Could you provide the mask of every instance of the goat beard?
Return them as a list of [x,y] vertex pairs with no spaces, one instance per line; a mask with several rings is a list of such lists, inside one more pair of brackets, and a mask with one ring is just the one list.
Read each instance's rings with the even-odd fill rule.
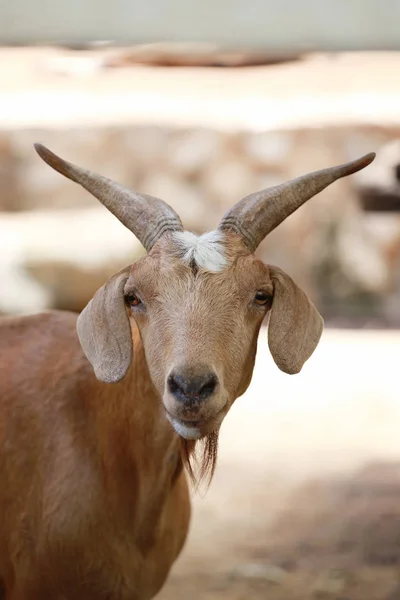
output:
[[212,480],[215,470],[218,455],[219,429],[217,429],[200,440],[187,440],[180,437],[180,446],[182,462],[188,474],[190,479],[196,490],[203,484],[208,488]]

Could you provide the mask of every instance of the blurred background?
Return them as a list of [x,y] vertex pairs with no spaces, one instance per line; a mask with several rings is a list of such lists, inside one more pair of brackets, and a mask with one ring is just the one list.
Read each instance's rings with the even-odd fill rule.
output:
[[23,314],[54,308],[80,311],[107,278],[144,252],[132,235],[85,191],[48,168],[33,151],[33,142],[42,142],[63,157],[142,192],[162,197],[178,211],[187,229],[197,232],[214,229],[225,210],[245,195],[305,173],[351,160],[373,150],[378,156],[369,168],[326,189],[273,232],[258,250],[261,258],[286,270],[311,296],[327,322],[322,342],[299,376],[290,377],[279,372],[269,356],[266,333],[262,331],[253,383],[245,396],[237,401],[222,427],[219,465],[209,492],[194,494],[194,514],[189,541],[159,599],[211,600],[335,598],[339,600],[400,600],[400,383],[398,375],[400,322],[400,0],[303,0],[202,1],[156,0],[138,4],[124,0],[51,3],[47,0],[14,0],[0,6],[0,314]]

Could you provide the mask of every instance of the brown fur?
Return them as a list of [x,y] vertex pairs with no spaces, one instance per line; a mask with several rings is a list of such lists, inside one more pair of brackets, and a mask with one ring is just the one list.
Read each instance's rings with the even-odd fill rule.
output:
[[76,316],[68,313],[50,313],[42,315],[0,321],[0,578],[4,583],[6,600],[52,600],[56,599],[87,600],[133,600],[151,598],[161,586],[186,537],[190,511],[188,492],[180,457],[179,441],[165,418],[159,398],[151,384],[138,332],[134,330],[135,360],[125,380],[112,386],[98,382],[80,348],[75,331]]
[[[2,320],[0,330],[0,577],[7,600],[146,600],[152,598],[163,583],[187,536],[190,507],[183,463],[193,477],[196,441],[177,436],[167,418],[198,423],[199,436],[204,445],[199,466],[199,477],[212,476],[216,463],[219,425],[237,397],[246,391],[252,376],[259,329],[270,308],[276,340],[273,346],[274,358],[290,357],[280,368],[299,370],[317,343],[321,327],[314,307],[288,276],[254,258],[237,234],[225,233],[224,245],[229,267],[217,273],[191,269],[178,258],[171,235],[163,236],[147,256],[109,280],[79,317],[78,330],[83,348],[98,375],[120,381],[110,386],[97,380],[77,341],[75,316],[64,312]],[[200,364],[211,367],[218,376],[218,387],[206,401],[199,404],[180,402],[167,390],[166,382],[171,369],[181,366],[194,373]],[[275,295],[272,305],[258,306],[253,298],[259,289]],[[131,291],[140,296],[143,304],[130,310],[124,303],[124,296]]]
[[216,467],[218,454],[219,434],[219,429],[217,429],[198,442],[191,440],[180,438],[181,450],[181,459],[193,485],[197,490],[201,482],[205,484],[207,490],[212,480]]

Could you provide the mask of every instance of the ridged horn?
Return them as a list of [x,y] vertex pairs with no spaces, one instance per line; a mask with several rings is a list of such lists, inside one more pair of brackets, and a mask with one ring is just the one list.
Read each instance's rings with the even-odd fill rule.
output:
[[258,192],[251,194],[240,201],[230,210],[225,214],[219,226],[219,230],[231,230],[241,235],[249,248],[254,252],[263,239],[284,220],[304,203],[338,179],[352,174],[368,166],[375,158],[375,153],[370,153],[354,161],[310,173],[280,185]]
[[182,231],[183,227],[180,219],[176,212],[166,203],[160,199],[144,194],[138,194],[107,178],[77,166],[60,158],[41,144],[34,144],[35,148],[40,157],[51,167],[66,177],[81,185],[94,196],[124,225],[138,238],[148,252],[158,240],[166,231]]

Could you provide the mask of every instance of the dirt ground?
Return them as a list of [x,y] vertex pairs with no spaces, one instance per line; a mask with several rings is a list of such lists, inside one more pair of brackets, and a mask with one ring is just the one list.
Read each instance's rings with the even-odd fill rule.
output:
[[400,379],[398,374],[400,332],[327,331],[319,348],[300,375],[290,377],[279,372],[269,355],[266,336],[262,334],[253,384],[244,397],[238,400],[223,424],[219,460],[215,477],[208,492],[194,494],[192,526],[188,542],[165,587],[158,596],[159,600],[186,599],[197,600],[254,599],[283,600],[333,599],[342,600],[400,600]]

